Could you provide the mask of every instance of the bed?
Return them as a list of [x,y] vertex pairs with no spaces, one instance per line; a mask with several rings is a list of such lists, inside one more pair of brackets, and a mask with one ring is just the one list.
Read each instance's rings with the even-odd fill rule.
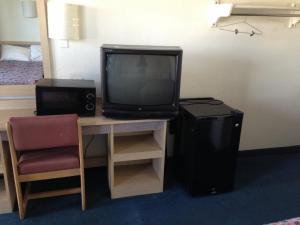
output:
[[[39,80],[43,78],[43,65],[42,61],[35,61],[5,60],[1,60],[0,63],[0,85],[25,85],[34,84]],[[15,46],[30,47],[31,44],[38,44],[35,42],[10,42],[9,44]],[[3,42],[0,42],[0,44],[4,44]],[[8,44],[7,41],[5,44]]]
[[16,61],[0,61],[0,85],[17,85],[32,84],[36,83],[36,81],[42,78],[43,78],[43,69],[42,62],[28,61],[30,62]]

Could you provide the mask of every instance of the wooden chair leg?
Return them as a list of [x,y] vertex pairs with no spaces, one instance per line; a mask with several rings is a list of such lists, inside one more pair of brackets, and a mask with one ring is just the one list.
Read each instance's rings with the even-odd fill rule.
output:
[[29,198],[31,187],[31,182],[27,182],[29,183],[26,183],[24,195],[23,200],[23,213],[25,217],[26,214],[27,206]]
[[82,207],[82,211],[85,211],[86,207],[86,202],[85,185],[85,178],[84,161],[84,156],[83,152],[84,150],[82,136],[82,130],[81,126],[78,125],[78,130],[79,148],[79,153],[80,167],[80,171],[81,189],[81,193]]
[[15,186],[16,190],[17,198],[19,213],[20,220],[23,220],[25,216],[25,212],[24,208],[23,197],[21,186],[21,184],[17,181],[15,179]]
[[80,177],[81,181],[81,193],[82,207],[82,211],[85,211],[86,207],[86,200],[85,185],[85,178],[84,173],[85,172],[81,173]]

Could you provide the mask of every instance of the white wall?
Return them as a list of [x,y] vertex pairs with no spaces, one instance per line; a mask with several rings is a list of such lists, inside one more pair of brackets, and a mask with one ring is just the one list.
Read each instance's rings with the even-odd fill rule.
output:
[[38,18],[24,18],[22,12],[21,4],[20,0],[0,0],[0,40],[5,41],[39,41],[40,39],[39,27]]
[[70,48],[60,48],[58,41],[52,41],[54,60],[55,76],[59,78],[80,78],[96,80],[98,87],[100,82],[100,46],[104,43],[128,44],[167,45],[180,45],[184,51],[181,92],[181,97],[195,97],[212,96],[223,100],[230,105],[244,111],[245,115],[241,143],[241,149],[252,149],[300,145],[300,105],[299,101],[300,93],[300,44],[299,40],[300,26],[293,30],[288,29],[288,19],[274,18],[248,18],[249,22],[262,30],[264,35],[251,37],[244,35],[236,35],[209,28],[207,24],[207,10],[210,0],[103,0],[75,0],[67,2],[83,5],[82,16],[83,40],[70,43]]

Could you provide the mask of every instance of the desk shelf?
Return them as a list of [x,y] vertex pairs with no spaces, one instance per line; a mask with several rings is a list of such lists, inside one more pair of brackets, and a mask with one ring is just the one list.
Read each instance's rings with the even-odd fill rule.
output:
[[[3,175],[4,173],[4,171],[2,163],[0,161],[0,175]],[[1,160],[1,159],[0,158],[0,160]]]
[[4,175],[4,162],[2,154],[0,152],[0,176],[3,175]]
[[12,211],[10,200],[7,192],[5,188],[4,178],[0,176],[0,214],[3,213],[7,213]]
[[114,162],[119,162],[123,161],[136,160],[147,159],[158,158],[163,156],[163,151],[162,149],[154,138],[152,134],[144,134],[140,135],[124,136],[119,136],[115,137],[114,142],[114,154],[113,158]]
[[[145,130],[137,129],[136,133],[134,129],[130,129],[130,133],[126,133],[126,125],[122,128],[120,124],[116,126],[116,130],[112,124],[111,131],[108,136],[109,154],[108,166],[109,180],[109,184],[112,198],[117,198],[163,192],[164,165],[166,136],[166,121],[160,121],[158,126],[158,121],[145,121],[143,123],[143,127],[149,127]],[[153,127],[151,123],[156,123]]]
[[4,141],[0,135],[0,140],[2,140],[2,142],[0,142],[0,214],[5,213],[12,212],[15,200],[15,192],[12,172],[9,168],[10,162],[10,157],[8,145],[7,141]]
[[2,176],[0,176],[0,201],[6,197],[5,191],[4,180]]

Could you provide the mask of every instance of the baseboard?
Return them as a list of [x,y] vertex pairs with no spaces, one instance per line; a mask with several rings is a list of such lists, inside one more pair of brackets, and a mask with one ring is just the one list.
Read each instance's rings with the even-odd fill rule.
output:
[[283,154],[300,153],[300,145],[296,145],[298,146],[279,147],[273,148],[257,149],[249,150],[239,151],[239,157],[257,156],[262,155],[266,155]]

